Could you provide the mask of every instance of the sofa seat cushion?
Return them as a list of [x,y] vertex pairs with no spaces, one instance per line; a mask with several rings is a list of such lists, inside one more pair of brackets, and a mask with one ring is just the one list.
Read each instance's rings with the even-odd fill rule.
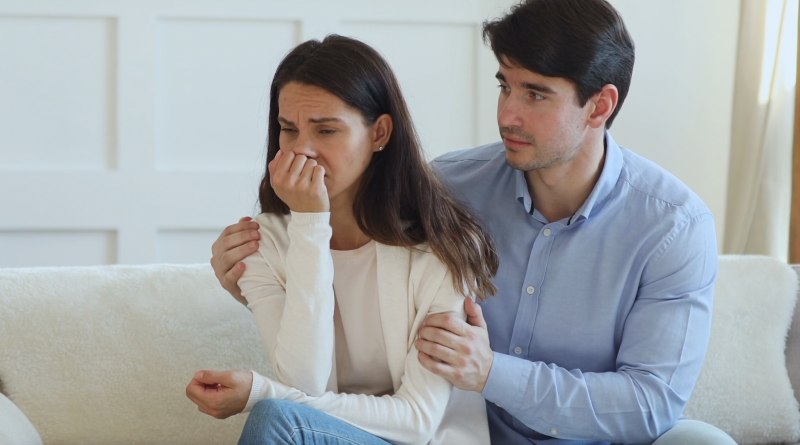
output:
[[251,313],[221,289],[208,265],[158,265],[154,266],[116,266],[67,268],[0,269],[0,370],[7,395],[25,414],[39,432],[44,443],[73,444],[236,444],[245,420],[243,415],[220,421],[198,412],[197,408],[185,395],[185,388],[197,369],[251,369],[271,375]]
[[773,443],[792,443],[800,441],[800,411],[793,392],[785,362],[784,348],[797,297],[798,283],[796,274],[787,264],[771,257],[748,256],[721,256],[718,282],[715,287],[712,328],[708,352],[692,396],[684,412],[689,417],[710,423],[725,431],[740,445],[749,445]]

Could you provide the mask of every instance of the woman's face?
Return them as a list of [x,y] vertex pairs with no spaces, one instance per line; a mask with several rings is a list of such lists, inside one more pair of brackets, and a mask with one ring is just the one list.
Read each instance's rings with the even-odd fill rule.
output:
[[278,119],[281,129],[279,143],[281,151],[303,155],[314,160],[325,169],[324,181],[332,204],[343,199],[352,200],[358,188],[359,181],[370,162],[373,155],[388,139],[384,115],[372,127],[365,124],[363,114],[349,106],[337,96],[319,87],[293,82],[289,82],[280,91],[278,101],[279,110]]

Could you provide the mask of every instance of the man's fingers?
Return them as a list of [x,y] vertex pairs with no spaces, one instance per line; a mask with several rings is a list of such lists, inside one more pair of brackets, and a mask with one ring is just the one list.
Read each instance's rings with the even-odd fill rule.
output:
[[224,253],[235,248],[260,239],[260,235],[258,231],[257,223],[253,223],[257,227],[254,229],[248,229],[231,234],[220,240],[221,242],[218,248]]
[[467,329],[467,323],[463,320],[451,314],[445,313],[438,314],[433,314],[428,316],[424,322],[424,326],[435,327],[449,331],[458,336],[463,336]]
[[219,272],[226,274],[233,269],[235,265],[243,260],[251,254],[258,250],[258,242],[252,239],[245,244],[234,247],[224,252],[218,259],[215,269],[219,268]]
[[467,322],[469,325],[486,329],[487,327],[485,320],[483,316],[481,306],[476,303],[470,298],[466,298],[464,306],[467,317]]
[[430,356],[435,358],[442,362],[452,365],[456,364],[458,357],[454,350],[440,344],[422,339],[417,339],[415,342],[415,347],[420,351],[425,353]]
[[418,351],[418,359],[421,365],[426,369],[435,374],[443,377],[452,383],[453,383],[453,377],[455,370],[450,366],[444,363],[439,362],[429,355],[422,351]]
[[418,330],[419,337],[430,342],[440,344],[451,349],[457,349],[460,343],[460,337],[447,330],[440,328],[428,326],[424,326]]

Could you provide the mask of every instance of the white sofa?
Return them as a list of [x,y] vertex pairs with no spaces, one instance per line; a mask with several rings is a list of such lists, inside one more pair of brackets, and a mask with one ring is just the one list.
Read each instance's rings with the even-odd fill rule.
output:
[[[241,415],[222,421],[200,414],[183,393],[194,371],[201,369],[252,369],[271,375],[250,312],[220,289],[209,266],[156,265],[133,267],[122,266],[63,268],[0,269],[0,393],[0,420],[0,445],[67,444],[235,444],[246,416]],[[788,265],[766,257],[722,257],[714,313],[715,318],[708,358],[685,414],[717,424],[742,445],[800,441],[800,412],[792,387],[800,389],[800,317],[796,317],[784,356],[784,341],[795,306],[798,278]]]

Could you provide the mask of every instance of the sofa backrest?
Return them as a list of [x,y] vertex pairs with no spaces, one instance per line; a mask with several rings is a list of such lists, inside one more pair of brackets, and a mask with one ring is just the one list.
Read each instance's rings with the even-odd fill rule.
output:
[[236,444],[247,415],[238,415],[221,421],[201,413],[185,395],[185,388],[197,370],[252,369],[271,376],[252,315],[221,288],[208,265],[155,265],[61,268],[0,269],[0,374],[8,396],[30,420],[46,443],[86,445],[121,443],[172,444]]

